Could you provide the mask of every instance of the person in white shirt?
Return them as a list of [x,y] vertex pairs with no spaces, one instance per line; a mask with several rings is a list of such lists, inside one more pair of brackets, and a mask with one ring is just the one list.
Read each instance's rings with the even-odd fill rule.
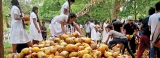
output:
[[[155,5],[157,13],[154,14],[150,16],[148,23],[150,31],[151,31],[150,40],[152,44],[153,39],[152,38],[154,32],[158,22],[160,22],[160,2],[157,2]],[[150,50],[150,58],[155,58],[155,48],[151,43],[150,47],[151,45]],[[158,53],[160,52],[157,52],[157,54],[158,58],[160,57]]]
[[[103,26],[102,38],[102,43],[109,43],[107,42],[106,42],[108,35],[108,34],[105,29],[105,27],[107,27],[109,25],[107,20],[105,18],[102,28]],[[110,40],[109,39],[109,41],[110,41]]]
[[31,39],[29,37],[24,27],[25,27],[22,23],[23,17],[21,17],[22,15],[21,16],[21,11],[18,0],[12,0],[11,3],[12,4],[11,13],[10,12],[11,16],[11,25],[10,36],[10,40],[9,41],[12,45],[13,55],[14,53],[13,57],[15,58],[16,56],[17,51],[16,48],[17,50],[17,45],[20,44],[22,44],[27,43],[28,45],[28,46],[32,47]]
[[90,37],[88,38],[92,37],[90,35],[90,26],[89,21],[86,21],[85,28],[86,33],[86,37]]
[[76,0],[68,0],[71,2],[66,1],[66,2],[62,5],[61,10],[60,16],[62,14],[69,15],[69,10],[70,12],[69,7],[69,2],[71,6],[75,1]]
[[33,44],[38,44],[40,40],[41,42],[43,39],[41,32],[41,26],[39,25],[38,16],[37,17],[38,11],[38,7],[34,6],[30,15],[30,24],[31,22],[30,27],[30,36],[32,40],[33,38]]
[[101,33],[100,34],[101,25],[100,27],[100,22],[97,22],[96,25],[97,28],[96,29],[97,38],[99,41],[100,37]]
[[[81,31],[78,27],[78,26],[74,21],[76,18],[76,14],[75,13],[71,13],[69,14],[69,18],[68,20],[68,16],[63,14],[61,15],[59,15],[53,18],[51,22],[51,31],[50,31],[53,37],[54,39],[54,37],[58,37],[63,34],[69,34],[67,33],[74,30],[71,30],[72,28],[70,27],[74,27],[81,35],[83,35]],[[70,31],[66,30],[69,28],[70,29]],[[73,25],[69,27],[70,26],[67,25]],[[66,28],[65,29],[65,27],[66,27]]]
[[91,19],[90,23],[91,35],[91,39],[96,42],[97,42],[97,39],[98,41],[96,34],[97,36],[96,30],[96,26],[93,19],[92,21]]

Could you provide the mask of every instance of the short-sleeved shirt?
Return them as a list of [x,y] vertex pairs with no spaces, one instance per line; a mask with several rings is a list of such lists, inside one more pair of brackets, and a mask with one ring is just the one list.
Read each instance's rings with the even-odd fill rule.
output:
[[156,27],[157,23],[160,22],[160,13],[156,13],[152,15],[151,15],[148,22],[148,25],[151,26],[151,32],[150,39],[151,39]]
[[90,26],[91,30],[95,29],[95,25],[96,26],[94,23],[90,23]]
[[110,30],[108,34],[114,38],[125,38],[127,37],[123,34],[119,32],[112,30]]
[[121,28],[123,24],[119,21],[115,21],[114,23],[113,21],[114,30],[120,32],[121,32],[120,26]]
[[33,19],[35,18],[37,22],[37,16],[33,11],[30,15],[30,19],[31,25],[34,25],[34,23]]
[[137,25],[133,23],[131,26],[129,23],[126,23],[123,28],[124,29],[126,30],[126,34],[127,34],[131,35],[135,32],[133,31],[138,29]]
[[69,15],[69,4],[67,0],[62,6],[61,9],[61,14],[64,14],[64,9],[67,9],[67,15]]
[[89,24],[85,24],[85,28],[87,33],[90,33],[90,25]]
[[[42,36],[47,36],[47,32],[42,32]],[[45,31],[48,29],[44,26],[43,25],[42,30],[46,30]]]
[[15,20],[14,18],[14,14],[17,14],[19,19],[21,14],[19,8],[16,6],[12,6],[11,13],[11,20],[12,18],[11,25],[13,25],[15,23],[19,21],[20,20]]

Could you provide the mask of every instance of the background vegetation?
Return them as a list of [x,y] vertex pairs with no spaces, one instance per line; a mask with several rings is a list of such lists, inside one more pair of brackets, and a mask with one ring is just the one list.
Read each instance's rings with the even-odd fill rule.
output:
[[[98,21],[103,21],[103,19],[106,19],[111,20],[120,17],[123,19],[126,19],[127,16],[132,16],[136,19],[141,18],[143,18],[147,16],[147,12],[150,7],[154,7],[154,4],[160,0],[75,0],[75,2],[71,7],[71,12],[78,14],[78,17],[76,21],[82,23],[80,24],[84,24],[85,21],[90,19],[91,18],[92,18]],[[25,15],[29,15],[31,12],[33,6],[38,6],[39,8],[39,14],[38,14],[41,21],[49,21],[55,16],[60,14],[60,10],[63,3],[67,1],[68,0],[18,0],[20,1],[20,5],[23,10],[25,14]],[[4,25],[4,33],[10,32],[9,31],[10,23],[11,19],[10,18],[11,0],[2,0],[2,5]],[[9,53],[11,53],[7,51],[11,51],[11,43],[10,45],[8,42],[4,43],[5,53],[6,56]],[[83,14],[81,13],[85,11],[85,9],[90,10]],[[26,29],[27,31],[28,33],[29,31],[29,24]],[[5,39],[8,39],[10,37],[5,37]],[[46,24],[47,28],[48,28],[48,23],[47,26]],[[48,33],[49,35],[49,31],[48,29]]]

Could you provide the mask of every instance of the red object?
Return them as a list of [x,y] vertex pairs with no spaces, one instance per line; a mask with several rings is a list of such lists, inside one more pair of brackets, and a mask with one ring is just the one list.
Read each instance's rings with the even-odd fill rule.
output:
[[141,58],[143,53],[145,50],[145,48],[150,48],[150,40],[148,36],[144,35],[143,34],[140,38],[140,44],[138,52],[138,54],[137,58]]

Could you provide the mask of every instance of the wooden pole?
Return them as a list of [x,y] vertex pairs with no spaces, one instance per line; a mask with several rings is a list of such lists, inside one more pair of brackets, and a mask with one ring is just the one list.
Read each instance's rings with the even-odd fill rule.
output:
[[4,52],[3,39],[3,22],[2,9],[2,0],[0,0],[0,58],[4,58]]

